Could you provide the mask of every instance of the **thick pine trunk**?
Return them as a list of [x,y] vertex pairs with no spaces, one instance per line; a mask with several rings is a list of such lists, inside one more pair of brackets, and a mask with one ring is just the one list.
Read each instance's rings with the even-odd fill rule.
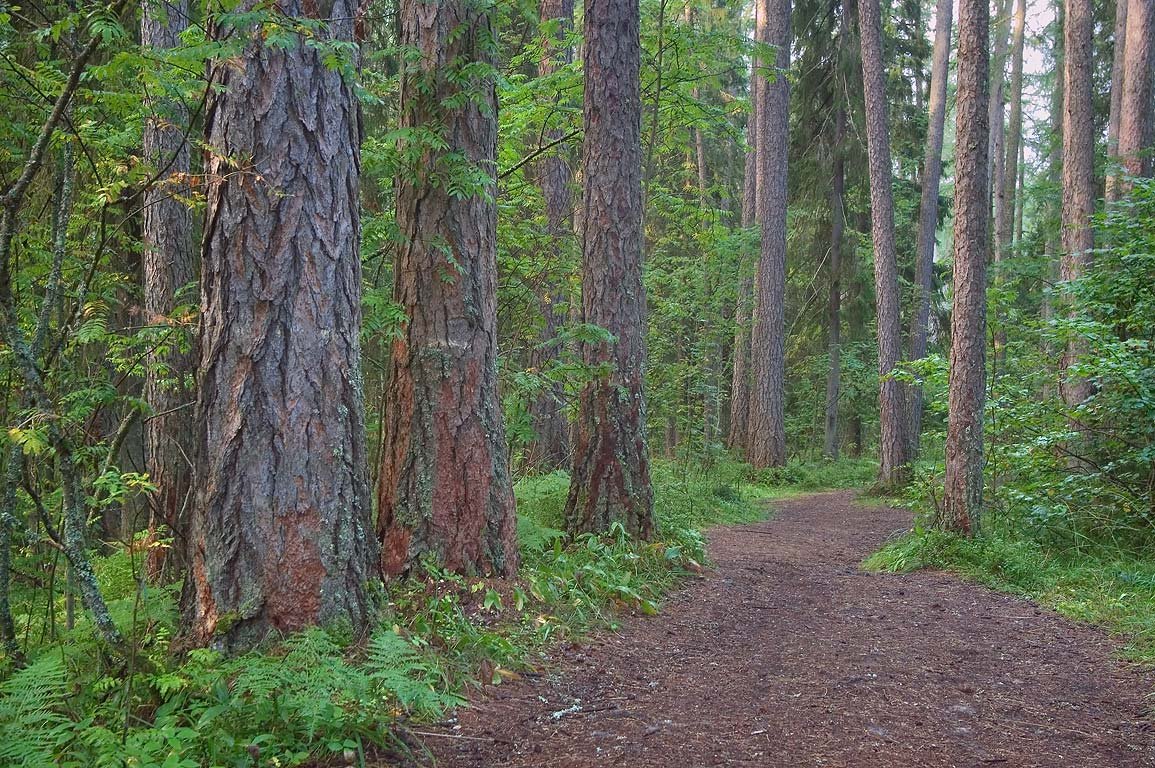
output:
[[[936,8],[936,26],[932,60],[931,86],[928,110],[928,126],[923,167],[916,260],[916,304],[909,334],[910,359],[917,360],[927,356],[931,294],[933,283],[933,268],[938,220],[939,200],[945,127],[953,4],[952,0],[938,0]],[[923,401],[923,387],[915,385],[910,392],[910,421],[909,434],[911,459],[917,457],[920,447]]]
[[[1125,175],[1135,177],[1150,174],[1150,164],[1143,164],[1142,151],[1151,149],[1152,115],[1153,102],[1152,95],[1155,65],[1155,0],[1130,0],[1127,22],[1125,63],[1124,67],[1118,153]],[[1118,194],[1125,194],[1130,188],[1125,178],[1116,178]]]
[[[1118,150],[1125,76],[1125,63],[1128,20],[1129,0],[1116,0],[1115,5],[1116,10],[1113,35],[1113,49],[1107,141],[1106,149],[1108,164],[1118,162],[1119,154]],[[1118,174],[1108,167],[1105,196],[1108,202],[1116,201],[1120,194]],[[1136,4],[1141,5],[1149,0],[1137,0]]]
[[[750,362],[751,327],[753,303],[753,278],[742,264],[735,313],[735,336],[733,348],[733,364],[730,406],[730,428],[728,436],[728,448],[745,456],[748,445],[751,383]],[[754,226],[756,214],[757,174],[757,93],[753,70],[751,76],[751,112],[748,119],[746,136],[748,149],[745,157],[741,217],[742,228],[748,229]]]
[[[325,62],[325,54],[301,39],[284,46],[264,46],[253,29],[237,31],[251,36],[239,58],[215,61],[206,128],[209,179],[203,251],[202,328],[197,413],[197,498],[191,521],[191,570],[186,583],[187,633],[192,642],[232,649],[249,647],[268,636],[330,621],[365,627],[372,612],[366,586],[377,573],[365,468],[364,421],[360,373],[359,116],[353,86]],[[333,17],[320,39],[351,42],[355,7],[339,0],[327,15]],[[281,0],[276,9],[290,17],[303,17],[316,10],[293,0]]]
[[[146,102],[148,114],[141,139],[145,162],[156,171],[156,183],[145,192],[141,226],[145,323],[170,326],[151,355],[143,393],[154,414],[145,423],[145,464],[151,481],[158,489],[149,499],[149,531],[165,524],[174,535],[174,545],[169,558],[161,547],[150,549],[148,566],[151,576],[158,578],[167,559],[173,572],[182,569],[185,561],[187,511],[192,501],[192,467],[189,459],[194,452],[193,393],[185,381],[195,373],[195,353],[183,349],[186,334],[173,316],[179,290],[195,282],[197,261],[193,245],[192,213],[184,200],[189,195],[190,150],[184,135],[189,121],[188,108],[179,100]],[[146,49],[163,50],[177,47],[188,24],[188,0],[158,4],[142,3],[141,42]]]
[[[537,175],[545,206],[547,233],[549,237],[549,264],[554,271],[569,261],[573,239],[572,171],[564,149],[555,149],[538,162]],[[526,449],[526,465],[536,471],[550,471],[565,467],[569,460],[569,427],[564,410],[564,384],[557,382],[546,387],[529,405],[535,437]],[[555,363],[562,351],[556,337],[565,321],[563,283],[549,282],[540,301],[543,323],[538,344],[531,355],[531,365],[542,372]],[[546,49],[538,68],[539,76],[545,77],[572,61],[573,51],[564,41],[573,25],[573,0],[541,0],[540,21],[557,23],[556,37],[546,40]],[[558,141],[562,136],[560,129],[552,128],[544,133],[545,142]]]
[[585,73],[583,169],[583,318],[613,333],[616,342],[583,345],[584,363],[593,366],[609,366],[612,370],[587,385],[581,395],[570,490],[565,509],[565,527],[570,534],[605,530],[614,522],[620,522],[631,534],[645,538],[653,533],[653,500],[645,435],[645,404],[643,396],[645,297],[642,279],[642,233],[640,49],[638,0],[594,0],[585,5],[583,59]]
[[[378,531],[382,542],[382,568],[387,576],[411,572],[427,558],[448,570],[469,574],[513,577],[518,565],[515,508],[497,376],[495,151],[497,106],[494,81],[485,74],[461,86],[456,73],[464,67],[492,65],[494,40],[490,18],[482,7],[462,0],[405,0],[400,7],[401,43],[416,53],[401,76],[401,129],[436,128],[450,145],[444,149],[423,148],[421,161],[396,179],[397,219],[402,242],[395,267],[394,300],[404,308],[408,322],[403,336],[394,342],[388,368],[384,459],[380,474]],[[452,195],[446,180],[461,172],[462,161],[489,177],[482,183]]]
[[[785,408],[785,314],[787,186],[789,95],[787,74],[790,64],[790,0],[758,0],[761,7],[757,35],[759,42],[777,47],[777,62],[766,62],[754,80],[758,91],[756,217],[761,233],[760,255],[755,284],[751,347],[753,381],[748,439],[748,459],[754,467],[783,466],[786,462]],[[775,70],[771,80],[766,75],[765,67]]]
[[859,0],[860,28],[870,180],[880,384],[881,458],[879,482],[884,488],[899,485],[905,480],[907,463],[906,418],[903,386],[892,376],[901,361],[900,302],[895,237],[891,155],[888,124],[886,84],[883,62],[882,29],[879,0]]
[[949,384],[949,410],[945,462],[945,493],[936,521],[937,527],[969,536],[982,507],[983,417],[985,398],[985,305],[989,207],[987,153],[989,149],[988,58],[988,33],[989,13],[987,0],[960,0],[957,98],[954,245],[954,289]]
[[828,372],[826,386],[824,425],[824,453],[828,458],[835,459],[839,458],[839,407],[841,384],[841,326],[842,256],[845,226],[845,173],[844,151],[846,119],[845,108],[838,106],[836,113],[832,152],[832,178],[830,198],[831,228],[831,242],[827,314],[828,318]]
[[[1081,0],[1067,0],[1065,17],[1064,117],[1063,132],[1062,195],[1062,256],[1060,264],[1060,278],[1066,282],[1082,276],[1090,259],[1093,240],[1091,225],[1095,194],[1094,161],[1093,91],[1092,84],[1093,12],[1091,6]],[[1069,341],[1061,361],[1062,371],[1061,389],[1066,406],[1073,408],[1083,402],[1090,394],[1090,385],[1086,378],[1070,374],[1069,370],[1087,349],[1085,340],[1074,338]]]

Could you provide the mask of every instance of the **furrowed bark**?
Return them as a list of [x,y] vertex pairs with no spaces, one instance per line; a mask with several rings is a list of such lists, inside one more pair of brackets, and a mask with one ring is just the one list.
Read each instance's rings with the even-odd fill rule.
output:
[[758,0],[763,7],[759,16],[758,41],[776,48],[776,60],[762,63],[755,80],[759,113],[757,120],[757,221],[761,234],[760,256],[755,281],[751,347],[753,381],[750,404],[748,461],[755,467],[783,466],[786,462],[785,401],[785,312],[787,188],[789,89],[787,74],[790,66],[791,0]]
[[905,482],[907,469],[907,420],[903,387],[893,376],[902,359],[897,258],[895,236],[890,141],[882,45],[882,25],[879,0],[859,0],[864,92],[865,96],[871,196],[871,209],[880,376],[881,460],[879,482],[882,487],[895,487]]
[[[394,300],[404,307],[409,320],[403,336],[394,343],[389,365],[384,458],[378,491],[383,571],[388,575],[412,574],[424,559],[455,572],[512,578],[518,567],[515,506],[497,378],[495,153],[497,137],[495,82],[488,71],[460,85],[454,75],[460,66],[493,65],[494,29],[486,8],[463,0],[406,0],[401,7],[401,43],[419,54],[402,75],[402,128],[432,127],[450,144],[446,150],[425,148],[420,166],[408,170],[397,179],[398,223],[403,241],[395,268]],[[451,195],[445,180],[460,172],[461,160],[490,177],[462,195]]]
[[[185,590],[185,642],[239,651],[272,636],[319,624],[342,623],[359,632],[368,626],[374,608],[365,586],[377,576],[375,541],[371,535],[360,361],[359,111],[351,83],[304,39],[269,47],[253,26],[235,32],[249,37],[238,59],[214,61],[206,124],[208,189],[202,256],[202,312],[197,410],[197,492],[190,523],[191,555]],[[352,42],[355,6],[338,0],[327,11],[319,41]],[[316,7],[298,0],[280,0],[275,10],[289,20],[316,15]]]
[[987,156],[989,148],[988,43],[989,12],[987,0],[960,0],[959,17],[956,186],[955,197],[954,293],[952,312],[952,336],[949,382],[949,410],[945,465],[945,489],[942,507],[937,511],[936,524],[938,528],[970,536],[982,506],[983,464],[983,416],[985,397],[985,304],[989,206]]
[[571,534],[604,531],[616,521],[635,537],[648,538],[653,532],[653,501],[645,433],[646,412],[643,391],[645,296],[642,278],[642,176],[639,11],[638,0],[593,0],[585,6],[583,62],[585,72],[583,170],[583,320],[606,329],[615,337],[615,342],[583,345],[584,363],[611,369],[588,384],[582,392],[576,429],[574,466],[564,516],[566,530]]

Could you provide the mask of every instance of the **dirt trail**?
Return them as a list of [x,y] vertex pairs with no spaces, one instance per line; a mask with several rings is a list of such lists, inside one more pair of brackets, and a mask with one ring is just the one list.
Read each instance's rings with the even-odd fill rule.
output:
[[858,768],[998,766],[1071,766],[1079,768],[1155,766],[1155,732],[1146,717],[1153,677],[1112,657],[1112,643],[1099,631],[1070,623],[1023,600],[995,593],[945,574],[878,575],[859,571],[859,560],[910,522],[906,512],[856,505],[850,493],[834,493],[781,503],[772,522],[713,531],[709,546],[717,568],[669,600],[658,617],[630,619],[620,633],[556,651],[546,677],[493,687],[460,714],[458,724],[427,740],[437,766],[463,768],[628,766],[632,768],[704,768],[708,766],[844,766]]

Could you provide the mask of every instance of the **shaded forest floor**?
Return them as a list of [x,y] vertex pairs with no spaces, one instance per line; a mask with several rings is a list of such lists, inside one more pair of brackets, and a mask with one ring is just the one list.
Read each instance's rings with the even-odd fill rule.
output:
[[841,766],[891,768],[942,766],[1067,766],[1117,768],[1155,765],[1155,731],[1149,719],[1147,694],[1155,687],[1155,676],[1116,659],[1113,643],[1099,630],[1073,624],[1022,599],[993,592],[945,573],[879,574],[863,572],[858,563],[911,520],[905,511],[855,504],[852,493],[839,491],[778,503],[775,518],[765,523],[713,529],[709,544],[716,567],[667,601],[659,617],[629,619],[619,633],[556,649],[544,673],[486,689],[455,721],[424,732],[429,753],[421,764],[450,768],[640,766],[691,768],[711,766]]

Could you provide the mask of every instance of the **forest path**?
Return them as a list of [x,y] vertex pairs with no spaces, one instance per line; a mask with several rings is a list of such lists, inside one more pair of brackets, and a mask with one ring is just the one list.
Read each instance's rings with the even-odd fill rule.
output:
[[619,633],[598,635],[588,644],[556,649],[547,675],[490,688],[459,714],[459,723],[426,740],[433,757],[425,764],[459,768],[627,766],[631,768],[704,768],[708,766],[842,766],[858,768],[1009,766],[1120,768],[1155,765],[1155,732],[1147,718],[1147,694],[1155,685],[1155,677],[1112,657],[1113,645],[1102,632],[1069,622],[1022,599],[999,594],[944,573],[872,574],[859,570],[859,561],[911,520],[906,511],[858,505],[850,492],[839,492],[779,503],[774,519],[764,523],[712,530],[709,547],[717,567],[669,599],[658,617],[628,619]]

